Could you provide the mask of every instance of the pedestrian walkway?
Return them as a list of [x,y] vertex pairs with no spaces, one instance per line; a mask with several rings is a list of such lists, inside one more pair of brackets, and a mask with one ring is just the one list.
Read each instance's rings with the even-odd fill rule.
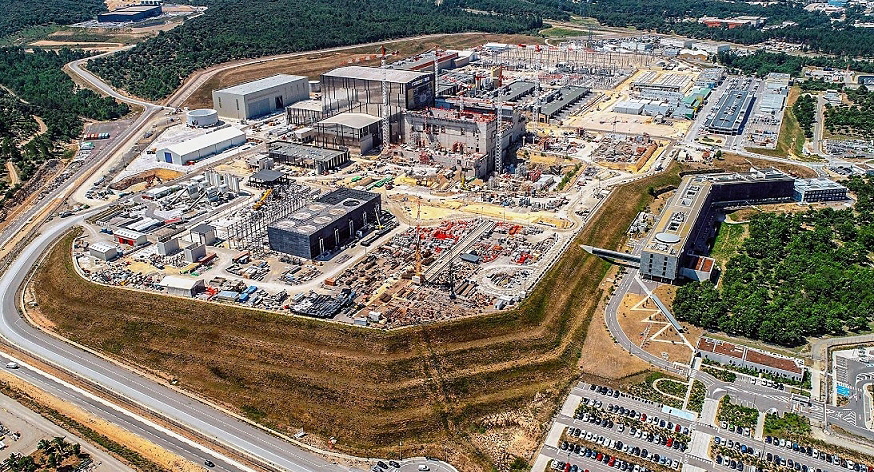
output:
[[764,427],[766,416],[765,412],[760,411],[755,430],[754,438],[757,440],[762,440],[764,433]]

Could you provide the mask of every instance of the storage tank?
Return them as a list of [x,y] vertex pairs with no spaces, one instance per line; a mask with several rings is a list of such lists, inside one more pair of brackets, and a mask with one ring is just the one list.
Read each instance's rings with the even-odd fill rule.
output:
[[188,126],[201,128],[213,126],[218,123],[218,112],[213,109],[196,109],[188,112],[186,116],[187,124]]

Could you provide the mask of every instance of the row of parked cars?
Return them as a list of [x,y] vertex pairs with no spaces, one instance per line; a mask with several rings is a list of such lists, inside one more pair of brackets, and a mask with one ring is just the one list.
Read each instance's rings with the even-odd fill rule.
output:
[[[652,470],[643,466],[619,459],[614,456],[586,447],[581,449],[578,455],[583,458],[588,458],[597,461],[624,472],[652,472]],[[554,460],[552,463],[552,468],[558,471],[567,472],[589,472],[589,470],[568,462]]]
[[[397,461],[391,460],[387,464],[383,461],[379,460],[376,465],[372,466],[371,472],[387,472],[390,468],[395,469],[399,469],[401,465]],[[418,469],[423,471],[429,469],[423,469],[421,467]]]
[[[626,395],[618,390],[603,386],[599,386],[594,384],[590,384],[590,390],[595,392],[609,397],[618,398],[621,396],[625,397]],[[652,404],[656,404],[655,402],[642,398],[631,396],[636,400],[645,403]]]
[[776,437],[766,436],[765,441],[768,444],[789,449],[829,463],[834,465],[858,472],[874,472],[874,467],[843,458],[836,454],[830,454],[816,449],[809,446],[802,445],[792,441]]
[[752,430],[748,427],[736,426],[728,423],[725,421],[721,421],[720,425],[722,429],[728,430],[747,437],[751,436]]
[[[666,430],[665,442],[668,438],[667,434],[673,433],[687,436],[691,433],[689,427],[674,423],[657,417],[649,417],[644,413],[640,412],[617,405],[609,404],[605,411],[621,416]],[[573,418],[611,428],[615,425],[611,419],[605,419],[601,418],[594,413],[584,412],[576,412]],[[646,440],[653,442],[654,438],[661,436],[632,426],[629,429],[631,435],[637,435],[638,438],[644,439],[644,434],[647,434]],[[603,404],[600,400],[583,397],[581,400],[581,406],[590,406],[596,408],[602,408]],[[623,432],[625,428],[625,424],[619,424],[619,432]],[[670,438],[672,442],[675,438]]]
[[[649,460],[662,466],[679,470],[681,462],[653,452],[652,453],[646,449],[626,444],[621,440],[615,440],[597,433],[589,432],[578,428],[570,427],[567,432],[568,436],[581,439],[612,449]],[[567,451],[582,455],[585,454],[587,447],[577,444],[573,444],[565,441],[560,444],[559,448],[563,451]]]

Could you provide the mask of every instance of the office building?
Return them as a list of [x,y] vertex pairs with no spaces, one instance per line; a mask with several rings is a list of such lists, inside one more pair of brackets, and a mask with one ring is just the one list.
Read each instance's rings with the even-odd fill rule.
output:
[[826,178],[814,178],[812,179],[799,179],[795,181],[794,190],[794,197],[795,201],[805,203],[847,200],[848,188],[836,182]]
[[665,282],[673,282],[682,277],[697,280],[711,272],[713,266],[699,257],[707,252],[715,235],[717,210],[727,205],[786,202],[791,200],[794,192],[794,179],[774,169],[751,169],[751,172],[691,175],[685,176],[675,194],[668,203],[646,241],[640,259],[640,272],[644,277]]

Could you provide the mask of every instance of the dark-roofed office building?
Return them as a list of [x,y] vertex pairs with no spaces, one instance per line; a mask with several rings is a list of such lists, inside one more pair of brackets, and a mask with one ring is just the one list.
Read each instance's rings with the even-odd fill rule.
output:
[[312,169],[321,174],[337,167],[349,161],[350,155],[348,148],[335,149],[331,149],[301,144],[292,143],[284,141],[275,141],[268,144],[268,153],[270,158],[279,163],[287,163],[296,166]]
[[381,208],[381,199],[380,194],[345,188],[341,188],[322,196],[288,217],[270,224],[267,229],[269,245],[271,249],[284,253],[311,259],[339,247],[354,237],[357,232],[367,225],[377,221],[377,216]]
[[731,89],[727,91],[719,100],[705,123],[707,130],[714,133],[730,135],[735,135],[740,134],[740,132],[746,122],[751,110],[754,95],[746,90]]

